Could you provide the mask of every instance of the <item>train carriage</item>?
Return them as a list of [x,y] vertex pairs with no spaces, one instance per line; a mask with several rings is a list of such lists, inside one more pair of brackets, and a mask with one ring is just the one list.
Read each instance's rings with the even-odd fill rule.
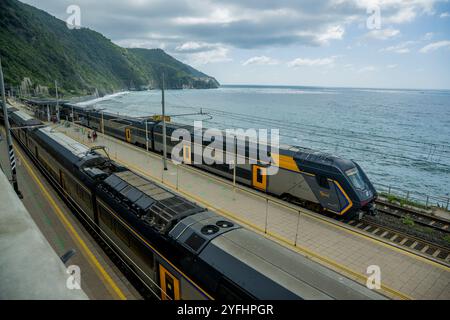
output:
[[[251,159],[251,154],[258,154],[258,150],[253,150],[247,139],[242,145],[240,140],[238,149],[238,154],[244,155],[245,163],[236,165],[236,181],[240,183],[255,189],[301,205],[314,211],[325,212],[346,218],[359,217],[365,214],[376,214],[375,203],[377,192],[366,175],[356,162],[301,147],[281,145],[278,152],[278,173],[274,175],[267,175],[267,164],[259,158]],[[77,111],[87,119],[82,124],[100,131],[104,129],[105,133],[130,143],[146,148],[148,143],[148,149],[158,153],[163,153],[162,123],[116,115],[105,112],[100,113],[94,109],[81,109]],[[170,157],[173,148],[179,141],[172,141],[172,132],[177,129],[185,129],[191,134],[191,141],[183,145],[183,157],[186,163],[198,158],[195,142],[195,132],[192,126],[171,123],[167,123],[166,134],[167,152]],[[222,163],[204,161],[200,164],[192,163],[196,167],[231,180],[233,179],[233,165]],[[210,142],[202,140],[200,151],[203,159],[204,150]],[[224,133],[224,147],[226,138]]]
[[[384,299],[385,297],[241,226],[199,206],[155,183],[117,164],[108,158],[47,127],[19,127],[20,121],[13,117],[14,135],[33,158],[65,192],[68,198],[78,206],[83,216],[95,230],[99,230],[104,238],[148,287],[162,299],[362,299]],[[16,132],[23,131],[26,138]]]

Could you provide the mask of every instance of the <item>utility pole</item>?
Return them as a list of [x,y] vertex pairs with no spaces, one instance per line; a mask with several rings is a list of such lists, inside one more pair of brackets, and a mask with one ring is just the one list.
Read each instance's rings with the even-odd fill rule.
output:
[[102,125],[101,130],[102,128],[102,134],[104,134],[104,109],[102,109],[101,112],[101,119]]
[[4,122],[5,128],[8,147],[10,163],[12,176],[12,181],[13,187],[16,193],[21,200],[23,196],[18,187],[17,177],[16,170],[16,164],[14,152],[9,123],[8,116],[6,100],[4,82],[3,72],[2,68],[1,59],[0,57],[0,88],[2,96],[3,107],[4,117]]
[[164,86],[164,72],[162,75],[162,109],[163,129],[163,165],[165,172],[167,169],[167,150],[166,139],[167,141],[166,134],[166,130],[165,111],[165,105]]
[[57,121],[59,124],[60,120],[60,117],[59,104],[58,87],[57,80],[55,80],[56,99],[56,111]]
[[235,190],[236,184],[236,176],[237,158],[237,137],[235,134],[234,139],[234,158],[233,175],[233,184]]
[[148,119],[146,118],[145,122],[146,138],[146,150],[148,153],[149,149],[149,143],[148,128]]

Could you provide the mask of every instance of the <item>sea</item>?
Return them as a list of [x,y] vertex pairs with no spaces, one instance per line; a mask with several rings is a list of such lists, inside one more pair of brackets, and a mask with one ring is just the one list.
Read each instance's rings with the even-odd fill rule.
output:
[[[390,187],[393,192],[423,197],[427,195],[448,197],[450,190],[450,90],[421,90],[342,88],[287,86],[244,86],[232,85],[215,89],[165,90],[166,114],[171,116],[171,121],[193,125],[193,121],[203,120],[203,126],[224,129],[279,129],[281,143],[295,146],[306,147],[357,161],[377,188],[385,190]],[[85,106],[91,105],[114,113],[138,117],[161,114],[161,90],[123,92],[80,103]]]

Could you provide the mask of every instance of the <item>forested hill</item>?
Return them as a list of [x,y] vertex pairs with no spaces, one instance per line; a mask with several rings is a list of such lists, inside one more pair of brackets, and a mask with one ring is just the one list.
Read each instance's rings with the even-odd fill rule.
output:
[[161,74],[165,75],[166,88],[216,88],[220,85],[214,78],[210,77],[170,56],[160,49],[128,49],[120,47],[99,33],[86,28],[70,30],[64,22],[43,11],[15,0],[0,0],[0,55],[2,59],[6,83],[10,86],[17,86],[26,78],[30,78],[33,86],[40,85],[53,89],[55,80],[57,80],[62,92],[73,94],[90,94],[97,88],[101,94],[123,89],[140,89],[148,87],[159,87]]

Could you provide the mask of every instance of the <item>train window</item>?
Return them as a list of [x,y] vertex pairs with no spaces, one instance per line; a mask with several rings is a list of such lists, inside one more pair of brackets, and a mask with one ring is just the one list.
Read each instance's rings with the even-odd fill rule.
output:
[[100,220],[107,226],[111,229],[112,227],[112,218],[111,216],[103,206],[99,205],[98,209],[99,209]]
[[326,177],[321,175],[317,175],[316,178],[318,183],[320,187],[327,189],[330,189],[329,183],[327,178]]
[[142,241],[133,236],[130,236],[130,247],[135,254],[139,258],[149,267],[153,270],[154,270],[154,258],[153,253],[146,245],[142,243]]
[[80,200],[82,200],[87,207],[90,208],[91,206],[91,201],[89,193],[88,193],[78,184],[77,183],[76,190],[77,194]]
[[[237,167],[236,170],[236,174],[237,176],[245,179],[250,180],[252,179],[252,174],[250,170],[242,169],[244,168]],[[233,170],[232,168],[231,171]]]
[[257,169],[256,173],[257,171],[256,181],[261,184],[263,183],[263,177],[262,168],[257,168]]
[[353,169],[348,170],[347,169],[346,174],[355,188],[363,190],[365,189],[366,185],[357,168],[353,168]]
[[128,231],[120,222],[116,221],[115,224],[115,232],[118,237],[128,246],[130,245],[129,240],[129,233]]

